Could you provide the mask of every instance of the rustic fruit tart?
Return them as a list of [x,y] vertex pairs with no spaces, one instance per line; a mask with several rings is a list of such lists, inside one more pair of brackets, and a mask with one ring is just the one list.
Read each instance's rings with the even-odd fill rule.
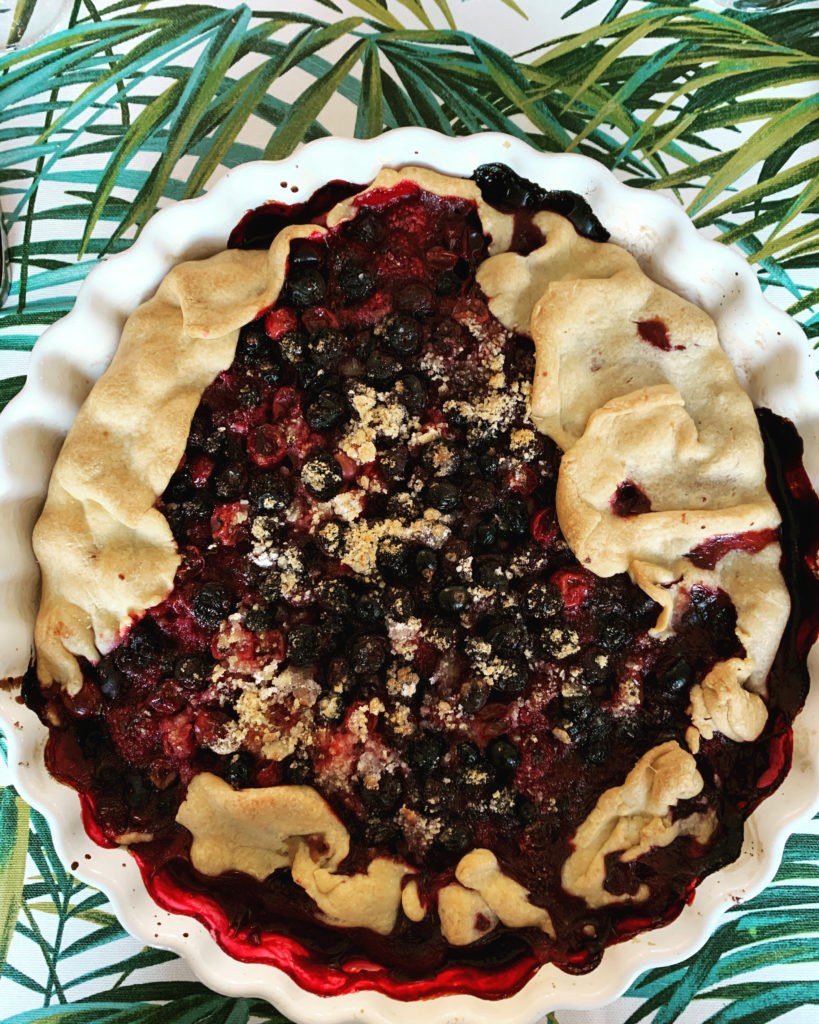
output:
[[52,774],[79,790],[87,829],[100,844],[129,846],[160,905],[199,917],[233,957],[277,964],[315,993],[375,988],[402,999],[460,990],[506,996],[548,961],[574,973],[593,969],[606,946],[675,918],[703,876],[738,856],[745,818],[789,770],[792,720],[806,698],[806,653],[816,634],[816,499],[801,467],[799,438],[787,422],[752,409],[705,313],[647,278],[577,195],[545,191],[498,164],[480,166],[470,181],[416,168],[383,171],[367,189],[335,182],[298,207],[268,204],[244,218],[223,254],[177,266],[127,324],[113,362],[84,405],[58,459],[34,542],[44,578],[35,667],[25,679],[24,697],[51,729],[46,758]]

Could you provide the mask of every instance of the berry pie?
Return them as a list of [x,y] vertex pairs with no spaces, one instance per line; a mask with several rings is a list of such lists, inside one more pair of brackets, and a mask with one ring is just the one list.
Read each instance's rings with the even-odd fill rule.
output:
[[704,876],[737,857],[746,816],[781,782],[790,764],[791,724],[807,692],[806,652],[817,633],[816,500],[801,466],[801,443],[789,423],[751,406],[705,312],[648,278],[576,194],[549,192],[494,163],[464,180],[417,167],[382,171],[366,189],[336,181],[299,206],[267,205],[247,214],[221,254],[176,266],[128,320],[113,361],[81,409],[56,464],[34,541],[43,581],[34,666],[23,694],[50,729],[46,758],[53,774],[79,791],[87,830],[100,844],[128,846],[158,904],[200,918],[231,956],[280,966],[310,990],[330,994],[372,987],[404,999],[455,991],[508,995],[548,961],[576,974],[596,967],[606,946],[674,919]]

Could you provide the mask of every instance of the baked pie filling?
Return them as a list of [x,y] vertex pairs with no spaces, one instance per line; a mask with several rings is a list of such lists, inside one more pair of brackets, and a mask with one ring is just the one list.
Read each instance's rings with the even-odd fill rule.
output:
[[384,171],[366,191],[335,185],[299,208],[265,207],[245,219],[225,254],[176,268],[128,324],[113,365],[92,392],[60,456],[35,541],[45,580],[37,633],[37,676],[28,675],[23,694],[50,727],[50,771],[80,792],[87,829],[101,844],[128,844],[159,904],[200,917],[232,956],[277,964],[313,991],[332,993],[374,987],[404,999],[450,991],[508,995],[546,961],[575,973],[593,969],[607,945],[675,918],[703,876],[738,856],[744,820],[789,769],[792,720],[805,698],[807,651],[816,634],[816,579],[816,508],[794,431],[769,413],[760,421],[771,439],[767,474],[758,422],[704,312],[650,281],[577,196],[547,192],[491,164],[466,181],[423,170]]

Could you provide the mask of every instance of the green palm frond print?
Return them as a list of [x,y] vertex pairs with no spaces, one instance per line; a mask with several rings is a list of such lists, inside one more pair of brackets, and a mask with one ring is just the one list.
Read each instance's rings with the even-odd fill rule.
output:
[[[60,29],[25,46],[25,31],[53,0],[0,0],[11,11],[11,49],[0,50],[0,207],[10,243],[13,291],[0,312],[0,349],[24,353],[48,325],[70,310],[79,284],[99,258],[127,248],[159,206],[199,194],[227,169],[252,159],[286,157],[300,144],[337,132],[365,139],[400,126],[421,125],[455,137],[488,130],[509,133],[544,151],[576,151],[596,158],[633,187],[670,190],[699,227],[722,242],[737,245],[812,340],[819,337],[819,18],[815,0],[542,0],[561,10],[560,31],[538,38],[534,3],[516,0],[309,0],[281,5],[272,0],[75,0]],[[172,954],[140,947],[122,931],[104,896],[73,877],[56,855],[47,823],[8,787],[0,790],[0,996],[5,998],[6,1024],[165,1024],[286,1024],[285,1018],[261,1000],[225,998],[188,979]],[[819,1017],[819,831],[816,821],[789,841],[777,878],[765,892],[728,914],[704,950],[683,963],[647,972],[630,989],[626,1024],[808,1022]],[[519,24],[526,46],[511,54],[497,43],[492,20]],[[0,384],[0,409],[20,390],[25,377],[13,370]],[[776,966],[775,981],[758,971]],[[559,1009],[548,1022],[562,1024]]]

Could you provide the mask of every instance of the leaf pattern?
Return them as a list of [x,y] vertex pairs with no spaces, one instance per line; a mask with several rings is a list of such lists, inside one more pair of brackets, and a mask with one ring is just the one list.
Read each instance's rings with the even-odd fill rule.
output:
[[[10,243],[13,292],[0,313],[0,354],[24,354],[42,329],[69,311],[77,286],[99,257],[127,247],[159,205],[200,193],[223,170],[250,159],[282,157],[348,118],[350,134],[364,139],[401,125],[424,125],[454,136],[489,130],[514,134],[542,150],[575,150],[599,159],[632,186],[673,190],[700,228],[741,249],[757,269],[763,288],[776,289],[812,339],[819,335],[819,155],[819,28],[814,1],[582,0],[558,4],[565,33],[537,38],[537,3],[483,0],[485,14],[526,24],[527,49],[513,54],[500,46],[491,30],[466,30],[466,0],[324,0],[289,11],[227,0],[74,0],[67,25],[42,40],[0,53],[0,203]],[[277,1011],[260,1000],[223,998],[185,976],[173,953],[139,947],[123,933],[104,896],[73,877],[59,861],[45,819],[8,788],[0,788],[0,989],[11,1011],[7,1024],[135,1022],[287,1023]],[[705,948],[686,962],[646,972],[605,1019],[620,1022],[728,1021],[814,1020],[819,997],[819,836],[816,821],[788,842],[778,876],[767,890],[727,916]],[[40,0],[16,0],[9,41],[20,41]],[[0,409],[19,391],[25,377],[15,370],[0,381]],[[776,964],[774,984],[753,973]]]

